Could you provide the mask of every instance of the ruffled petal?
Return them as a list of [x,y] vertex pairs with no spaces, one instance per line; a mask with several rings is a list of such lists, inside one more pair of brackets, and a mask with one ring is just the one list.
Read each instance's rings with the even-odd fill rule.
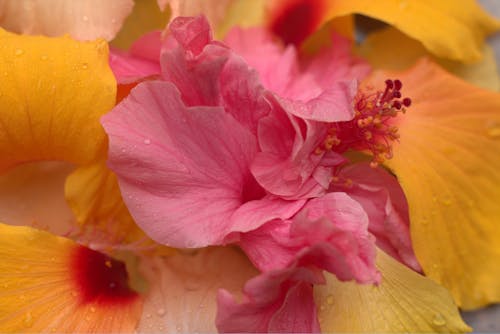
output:
[[[411,38],[394,28],[390,27],[372,33],[363,41],[358,50],[361,55],[368,60],[374,68],[388,70],[403,70],[407,69],[416,63],[418,59],[427,56],[431,57],[431,55],[421,43]],[[475,85],[495,91],[500,90],[500,79],[498,75],[494,52],[488,45],[484,45],[483,50],[484,56],[482,61],[474,64],[465,64],[455,61],[442,59],[435,57],[432,59],[449,71]],[[393,48],[394,44],[398,46],[398,52],[394,52]]]
[[92,40],[97,38],[112,39],[120,29],[124,20],[130,13],[134,5],[133,0],[102,1],[98,0],[76,1],[57,0],[47,1],[25,0],[7,0],[0,3],[0,25],[6,29],[18,33],[36,35],[59,36],[69,34],[74,38],[80,40]]
[[25,36],[20,36],[0,30],[0,45],[2,45],[2,56],[0,60],[0,66],[3,70],[3,84],[0,88],[0,143],[0,171],[20,163],[43,160],[62,160],[78,164],[91,161],[100,151],[105,141],[105,134],[98,120],[101,115],[112,108],[115,102],[116,82],[108,66],[108,52],[106,43],[101,40],[93,42],[77,42],[67,37],[56,38]]
[[141,333],[157,333],[161,332],[174,333],[212,333],[216,332],[215,322],[217,309],[217,291],[222,288],[239,295],[246,281],[257,274],[256,270],[241,252],[234,248],[225,247],[204,249],[192,254],[179,254],[162,259],[145,259],[140,269],[144,276],[150,280],[149,291],[145,297],[143,313],[137,331]]
[[370,283],[378,281],[378,274],[375,268],[375,246],[374,239],[368,234],[368,217],[360,205],[344,193],[330,193],[322,197],[310,200],[304,207],[291,221],[285,221],[275,220],[254,231],[240,235],[240,245],[253,263],[262,271],[285,269],[292,266],[299,266],[308,268],[312,266],[329,271],[342,280],[355,280],[365,283]]
[[0,332],[75,332],[92,333],[115,332],[132,332],[138,323],[142,308],[142,302],[138,294],[128,288],[127,275],[124,264],[66,239],[27,227],[16,227],[0,224],[0,318]]
[[250,280],[245,284],[244,291],[245,296],[242,302],[238,303],[234,296],[227,290],[220,290],[217,297],[218,309],[216,321],[218,330],[223,333],[249,332],[258,333],[284,332],[291,333],[319,333],[319,327],[311,283],[321,281],[321,277],[306,269],[294,269],[265,273]]
[[139,85],[132,91],[130,96],[101,120],[110,138],[110,167],[118,176],[126,204],[139,225],[157,242],[179,247],[199,247],[204,245],[220,243],[229,231],[230,217],[240,205],[261,195],[258,186],[250,175],[249,164],[256,150],[255,138],[235,120],[220,107],[186,107],[181,100],[178,90],[168,82],[147,82]]
[[32,226],[59,235],[68,235],[75,231],[75,218],[67,204],[64,198],[64,183],[66,178],[75,167],[67,163],[53,162],[42,162],[22,165],[8,171],[0,176],[0,221],[10,225],[17,225]]
[[412,241],[418,259],[427,275],[450,290],[459,306],[469,309],[500,301],[500,285],[498,279],[500,272],[500,232],[498,228],[500,188],[500,157],[497,153],[500,149],[500,95],[472,86],[449,74],[432,63],[424,60],[406,73],[379,73],[373,83],[395,75],[403,81],[405,94],[412,97],[412,105],[404,116],[399,119],[400,144],[394,146],[394,158],[388,161],[388,166],[396,173],[408,199],[410,212]]
[[327,286],[315,286],[315,299],[319,308],[318,315],[322,333],[334,332],[339,333],[435,333],[439,332],[450,333],[460,333],[469,332],[470,328],[461,319],[457,308],[448,291],[431,280],[414,272],[381,251],[377,255],[377,265],[382,275],[382,283],[378,286],[371,286],[361,285],[349,282],[340,282],[331,275],[327,275]]
[[373,168],[367,163],[357,163],[342,169],[338,176],[339,181],[333,184],[332,188],[338,191],[344,191],[361,205],[369,217],[368,229],[376,238],[377,246],[387,253],[419,272],[421,268],[414,253],[410,236],[410,226],[407,200],[396,178],[391,175],[381,168]]

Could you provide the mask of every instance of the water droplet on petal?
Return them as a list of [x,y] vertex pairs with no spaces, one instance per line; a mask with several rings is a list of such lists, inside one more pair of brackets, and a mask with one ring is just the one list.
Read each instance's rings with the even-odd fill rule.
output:
[[82,65],[82,69],[86,70],[87,68],[88,70],[88,64],[87,63],[83,63]]
[[85,15],[84,15],[82,19],[84,20],[82,21],[88,22],[89,21],[89,17]]
[[446,320],[441,313],[436,313],[433,318],[432,321],[432,322],[435,326],[439,326],[440,327],[446,325]]
[[160,317],[165,315],[165,309],[163,308],[161,308],[157,310],[157,315],[160,316]]
[[90,312],[95,313],[96,311],[95,307],[90,307]]
[[327,298],[327,303],[330,305],[332,305],[334,301],[334,297],[332,295],[328,295]]
[[23,321],[23,323],[26,328],[30,328],[33,324],[34,320],[32,315],[31,312],[27,312]]
[[24,50],[18,48],[18,49],[15,50],[15,54],[16,56],[20,56],[24,54]]
[[114,18],[112,18],[111,21],[112,24],[116,24],[117,22],[118,21]]
[[44,60],[48,60],[48,56],[46,55],[42,55],[41,54],[40,59],[46,61]]
[[152,142],[151,141],[150,139],[144,139],[144,144],[148,145]]

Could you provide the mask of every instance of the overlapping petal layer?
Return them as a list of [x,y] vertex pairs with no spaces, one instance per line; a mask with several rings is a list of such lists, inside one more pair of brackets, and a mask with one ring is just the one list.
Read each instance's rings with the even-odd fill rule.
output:
[[[434,1],[430,0],[384,0],[378,1],[356,0],[276,0],[270,8],[269,16],[271,29],[288,42],[299,42],[331,18],[356,13],[372,17],[386,22],[394,26],[410,36],[422,42],[430,51],[438,56],[468,62],[480,60],[482,53],[482,46],[485,36],[500,28],[499,22],[488,16],[474,0],[465,0],[460,2],[460,6],[453,0]],[[396,44],[393,51],[397,52]]]
[[2,48],[0,66],[3,70],[3,83],[0,88],[0,139],[0,171],[24,162],[43,160],[62,160],[78,164],[91,161],[102,148],[106,136],[98,121],[100,115],[111,109],[115,103],[116,82],[108,66],[108,49],[104,40],[92,42],[78,42],[66,37],[56,38],[25,36],[20,36],[0,30],[0,44]]
[[340,282],[331,275],[327,276],[327,286],[315,286],[315,300],[319,307],[318,316],[322,332],[355,333],[361,332],[370,333],[433,333],[439,332],[450,333],[463,333],[471,330],[461,319],[457,308],[454,304],[448,291],[430,280],[414,272],[379,250],[377,257],[377,266],[383,276],[380,286],[361,285],[349,282]]
[[121,27],[124,20],[130,13],[134,5],[134,0],[101,1],[97,0],[75,1],[57,0],[45,1],[27,0],[2,0],[0,4],[0,26],[17,33],[36,35],[57,36],[69,34],[74,38],[80,40],[92,40],[97,38],[112,39]]
[[92,333],[115,332],[132,332],[140,319],[142,302],[138,295],[127,287],[126,274],[123,264],[94,251],[78,245],[72,241],[27,227],[16,227],[0,224],[0,332],[77,332]]
[[[403,70],[408,68],[415,64],[417,60],[423,57],[431,57],[431,55],[419,41],[411,38],[394,28],[390,27],[369,34],[357,50],[374,68],[388,70]],[[474,64],[463,64],[459,62],[435,57],[432,59],[449,71],[475,85],[495,91],[500,90],[500,79],[497,73],[497,65],[495,61],[495,56],[492,50],[488,45],[484,45],[483,50],[484,56],[482,61]],[[397,52],[393,51],[395,45],[399,46]]]
[[400,142],[394,148],[394,157],[387,165],[395,172],[408,198],[411,221],[411,232],[414,249],[426,275],[438,282],[450,290],[456,301],[462,308],[469,309],[500,301],[500,232],[499,228],[500,210],[498,203],[500,196],[500,155],[500,95],[468,84],[448,73],[429,61],[423,60],[410,70],[400,74],[380,72],[373,78],[375,82],[387,77],[398,76],[404,83],[405,93],[412,97],[413,104],[409,111],[399,120]]

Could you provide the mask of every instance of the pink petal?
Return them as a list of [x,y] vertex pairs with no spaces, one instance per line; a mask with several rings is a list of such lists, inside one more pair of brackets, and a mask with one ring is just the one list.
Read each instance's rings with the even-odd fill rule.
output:
[[157,76],[160,74],[160,66],[159,61],[155,62],[142,58],[133,56],[123,51],[111,48],[110,53],[110,67],[119,84],[126,84],[139,81],[145,78]]
[[334,274],[341,280],[349,280],[354,279],[365,284],[379,281],[379,275],[375,267],[375,247],[374,240],[368,232],[368,217],[360,205],[344,193],[330,193],[321,198],[310,200],[292,221],[275,220],[266,224],[258,229],[240,236],[240,245],[257,268],[263,271],[277,270],[295,266],[309,268],[313,266],[317,268],[326,270]]
[[[327,156],[313,153],[327,134],[327,126],[323,123],[301,119],[277,109],[268,116],[264,117],[259,121],[258,132],[258,139],[261,150],[256,156],[251,166],[252,173],[261,186],[272,194],[289,199],[296,199],[317,197],[325,193],[329,186],[330,179],[333,172],[333,168],[344,162],[343,158],[335,153],[331,152]],[[338,158],[333,159],[334,155]]]
[[267,31],[261,28],[247,29],[233,29],[224,40],[231,48],[244,57],[247,62],[258,71],[264,86],[275,94],[275,98],[287,112],[301,118],[326,122],[351,120],[353,116],[353,110],[351,103],[357,91],[357,80],[365,77],[370,70],[368,64],[351,56],[351,45],[349,41],[338,36],[334,36],[333,47],[322,51],[321,53],[306,61],[298,59],[297,53],[293,46],[284,48],[275,41]]
[[352,180],[352,186],[347,187],[341,183],[335,187],[335,189],[344,191],[361,204],[368,215],[369,219],[369,231],[374,234],[377,240],[377,245],[383,250],[395,258],[417,271],[421,271],[421,268],[417,260],[413,250],[410,236],[409,225],[408,203],[404,194],[396,178],[391,175],[381,168],[371,168],[368,163],[359,163],[344,168],[338,176],[342,179],[348,179]]
[[265,273],[250,280],[246,283],[244,288],[245,300],[239,304],[229,292],[220,289],[218,296],[218,309],[216,323],[218,330],[223,333],[238,332],[266,333],[271,332],[310,333],[320,331],[311,283],[318,283],[322,281],[321,277],[308,270],[295,268],[278,272]]
[[255,138],[243,127],[221,108],[205,107],[186,107],[181,100],[178,90],[171,83],[159,82],[146,82],[138,85],[124,101],[102,118],[103,125],[110,138],[109,166],[118,175],[124,199],[131,213],[141,227],[156,241],[177,247],[200,247],[208,245],[219,244],[230,229],[230,217],[244,201],[245,187],[258,187],[249,172],[249,163],[256,151]]
[[78,1],[58,0],[44,1],[22,0],[7,0],[0,3],[0,26],[8,30],[18,33],[36,35],[61,36],[68,33],[74,38],[80,40],[93,40],[97,38],[103,38],[107,40],[113,39],[122,26],[124,20],[131,12],[134,5],[133,0],[116,0],[110,1],[94,0]]

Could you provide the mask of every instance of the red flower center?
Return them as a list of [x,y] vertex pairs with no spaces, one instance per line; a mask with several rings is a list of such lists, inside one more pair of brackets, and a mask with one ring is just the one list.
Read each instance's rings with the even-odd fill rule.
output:
[[137,293],[130,288],[128,284],[128,274],[124,263],[116,260],[106,255],[82,246],[79,246],[74,252],[72,256],[72,267],[73,277],[82,302],[83,303],[97,302],[102,303],[117,303],[128,302],[137,297]]

